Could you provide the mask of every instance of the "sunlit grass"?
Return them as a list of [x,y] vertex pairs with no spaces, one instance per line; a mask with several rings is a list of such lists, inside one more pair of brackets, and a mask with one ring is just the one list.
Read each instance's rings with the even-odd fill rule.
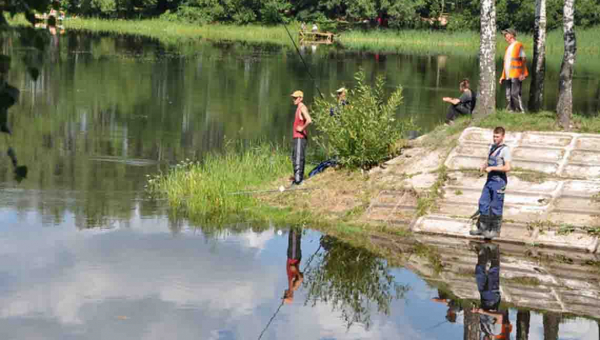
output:
[[152,195],[166,198],[174,212],[179,213],[197,223],[209,223],[218,224],[241,221],[251,218],[259,202],[252,194],[241,193],[248,190],[256,189],[260,186],[291,172],[290,160],[286,152],[281,148],[268,143],[256,143],[245,147],[230,148],[224,153],[207,155],[202,162],[183,162],[174,167],[166,174],[162,174],[149,178],[147,189]]
[[[213,40],[244,41],[258,43],[270,43],[291,46],[291,42],[283,26],[278,26],[215,24],[200,25],[167,21],[159,19],[127,20],[116,20],[89,18],[70,18],[64,22],[67,29],[137,35],[156,38],[167,43],[175,43],[184,41],[204,39]],[[339,33],[338,40],[342,46],[349,49],[427,54],[478,55],[479,43],[479,33],[474,31],[412,30],[374,30],[350,30]],[[600,26],[576,30],[578,53],[578,62],[583,64],[596,63],[600,53],[600,48],[596,42],[597,38],[600,33]],[[546,50],[550,64],[561,61],[564,48],[562,29],[548,32]],[[533,36],[529,34],[520,34],[517,38],[525,44],[529,57],[533,54],[532,48]],[[501,58],[506,44],[500,33],[496,36],[497,56]],[[11,24],[23,25],[28,24],[23,16],[19,15],[10,20]],[[290,23],[288,27],[293,37],[297,40],[298,23]]]
[[[209,40],[238,40],[261,43],[267,42],[281,44],[291,45],[290,39],[282,26],[267,26],[253,25],[241,26],[221,24],[200,25],[170,22],[158,19],[132,20],[111,20],[88,18],[83,19],[82,18],[65,20],[66,29],[88,30],[98,32],[109,32],[121,34],[141,35],[156,38],[166,42],[176,42],[184,40],[208,39]],[[290,32],[297,32],[298,28],[294,25],[289,25]]]
[[[558,125],[556,113],[546,111],[537,113],[517,114],[502,110],[487,117],[481,121],[476,123],[475,126],[486,128],[493,128],[497,126],[502,126],[509,131],[562,131],[562,128]],[[600,133],[600,117],[588,117],[574,114],[572,122],[574,132],[587,133]]]

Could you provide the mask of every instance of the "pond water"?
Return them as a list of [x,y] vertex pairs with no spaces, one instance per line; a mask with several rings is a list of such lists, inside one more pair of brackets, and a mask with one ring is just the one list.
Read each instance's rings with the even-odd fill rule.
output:
[[[471,312],[472,301],[459,294],[461,286],[477,292],[475,270],[478,259],[477,249],[464,249],[464,258],[473,263],[463,281],[434,279],[419,270],[394,267],[368,252],[308,229],[299,231],[280,226],[250,227],[239,225],[216,232],[189,224],[148,199],[144,192],[146,177],[186,158],[197,159],[210,150],[221,149],[225,138],[282,140],[288,139],[292,109],[289,92],[302,88],[310,99],[315,93],[314,85],[294,52],[277,46],[200,42],[171,46],[138,37],[69,33],[51,38],[47,53],[40,56],[20,44],[17,35],[3,39],[3,52],[13,57],[9,83],[21,90],[20,101],[9,110],[12,137],[0,137],[0,184],[0,339],[254,339],[263,333],[263,339],[457,339],[466,331],[473,340],[472,328],[485,318]],[[457,93],[456,85],[464,75],[476,80],[476,59],[467,57],[377,54],[318,48],[314,53],[311,47],[303,51],[322,90],[328,93],[343,85],[352,86],[354,72],[363,67],[371,79],[378,73],[388,76],[390,88],[401,83],[405,89],[405,102],[398,116],[414,116],[424,132],[436,126],[446,114],[441,97]],[[529,325],[529,339],[542,339],[546,333],[562,339],[598,339],[597,315],[582,309],[570,316],[555,311],[570,311],[568,302],[561,301],[528,313],[500,281],[502,319],[510,321],[516,338],[517,325]],[[284,290],[289,289],[288,272],[294,274],[288,265],[291,249],[302,250],[299,269],[305,275],[302,282],[293,274],[294,296],[282,305]],[[19,164],[28,166],[29,174],[22,182],[15,181],[10,159],[4,155],[10,146]],[[569,293],[585,302],[598,300],[597,281]],[[575,109],[591,115],[598,111],[598,97],[580,95]],[[575,80],[575,89],[587,94],[600,79],[600,72]],[[35,64],[41,69],[36,80],[25,70]],[[551,107],[557,98],[548,95],[546,104]],[[500,250],[486,249],[488,255]]]

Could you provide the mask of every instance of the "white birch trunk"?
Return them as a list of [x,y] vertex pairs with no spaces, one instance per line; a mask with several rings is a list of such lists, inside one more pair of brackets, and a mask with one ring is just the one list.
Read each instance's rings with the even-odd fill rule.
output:
[[480,37],[479,68],[480,73],[477,97],[477,104],[475,110],[475,115],[480,119],[495,112],[496,104],[495,96],[496,88],[495,54],[496,46],[495,40],[496,34],[496,21],[495,4],[494,0],[481,0]]
[[557,107],[557,113],[559,122],[563,129],[569,130],[571,122],[573,101],[572,88],[572,81],[576,52],[576,38],[574,28],[574,0],[565,0],[563,13],[564,13],[563,21],[564,39],[564,54],[559,77],[559,97]]
[[545,68],[545,55],[546,33],[546,26],[547,22],[546,15],[546,0],[536,0],[535,26],[534,31],[534,46],[532,71],[532,80],[530,92],[529,107],[530,111],[535,112],[542,110],[544,88]]

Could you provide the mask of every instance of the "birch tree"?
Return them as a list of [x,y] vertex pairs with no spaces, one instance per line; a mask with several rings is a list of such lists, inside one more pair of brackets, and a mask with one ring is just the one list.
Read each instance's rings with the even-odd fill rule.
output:
[[574,28],[574,0],[565,0],[563,9],[564,53],[559,78],[559,97],[557,107],[557,112],[559,123],[564,130],[569,130],[572,116],[573,97],[572,92],[572,80],[575,60],[577,47],[576,46],[576,38]]
[[535,112],[540,111],[542,106],[543,100],[545,69],[545,55],[546,33],[547,20],[546,15],[546,0],[536,0],[534,35],[534,46],[532,71],[532,79],[530,92],[529,107],[530,111]]
[[495,112],[496,103],[495,96],[496,87],[495,54],[496,21],[495,4],[495,0],[481,0],[480,31],[479,69],[478,103],[475,109],[475,116],[480,119]]
[[530,322],[530,312],[528,311],[523,311],[519,310],[517,314],[517,326],[516,339],[519,340],[528,340],[529,336]]
[[464,321],[463,340],[479,340],[481,336],[480,321],[479,314],[473,313],[470,307],[464,307]]

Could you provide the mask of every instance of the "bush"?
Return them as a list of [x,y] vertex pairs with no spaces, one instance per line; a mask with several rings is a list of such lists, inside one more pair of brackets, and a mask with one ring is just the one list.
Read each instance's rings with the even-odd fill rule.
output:
[[367,169],[377,165],[394,155],[396,144],[402,137],[404,132],[415,128],[411,120],[397,120],[395,116],[397,110],[403,99],[401,86],[397,87],[386,101],[385,94],[385,80],[382,76],[378,76],[373,87],[365,84],[365,73],[361,70],[355,76],[357,83],[356,87],[348,92],[349,104],[342,107],[337,107],[334,115],[331,115],[331,108],[337,105],[324,99],[317,99],[313,111],[315,125],[319,133],[315,140],[318,145],[324,148],[328,156],[337,156],[340,164],[349,167]]

